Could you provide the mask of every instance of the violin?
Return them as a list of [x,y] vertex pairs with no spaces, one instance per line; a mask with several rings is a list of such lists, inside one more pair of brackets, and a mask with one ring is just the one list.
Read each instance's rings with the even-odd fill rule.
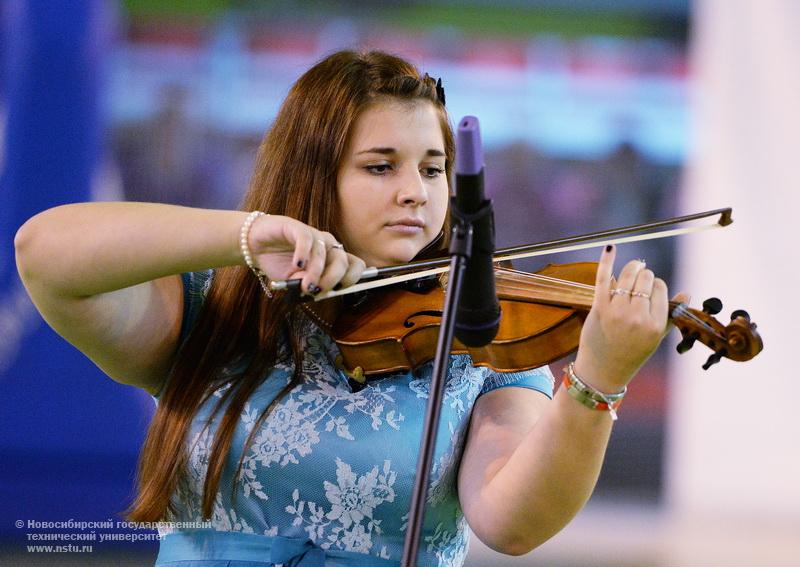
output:
[[[419,261],[377,270],[378,275],[407,272],[383,281],[360,283],[344,290],[326,293],[323,301],[302,304],[308,315],[335,340],[340,350],[343,369],[356,381],[363,382],[367,376],[417,368],[434,358],[441,320],[446,282],[446,258]],[[495,266],[496,285],[502,316],[497,335],[491,343],[483,347],[467,347],[454,338],[451,354],[470,354],[474,364],[502,372],[523,371],[551,363],[577,350],[582,326],[593,301],[597,267],[594,261],[567,264],[549,264],[538,272],[528,273],[501,266]],[[750,360],[763,350],[763,342],[747,311],[735,310],[726,326],[713,317],[723,309],[720,299],[710,298],[704,302],[701,311],[674,301],[670,302],[669,318],[683,336],[676,350],[684,354],[698,341],[714,351],[702,367],[706,370],[724,358],[739,361]],[[664,231],[585,244],[577,244],[612,235],[619,236],[720,214],[716,227],[731,224],[731,209],[727,208],[640,225],[497,251],[495,261],[681,234],[710,227]],[[403,281],[423,282],[410,285],[392,285],[378,293],[367,290]],[[291,289],[289,282],[271,282],[275,291]],[[345,301],[343,296],[354,291],[362,291],[356,300]]]
[[[550,264],[533,274],[502,267],[495,268],[497,290],[502,316],[497,336],[489,345],[482,347],[467,347],[454,338],[451,354],[470,354],[473,364],[502,372],[512,372],[532,369],[561,359],[577,349],[583,323],[592,304],[597,262],[578,262],[567,264]],[[388,372],[414,369],[434,358],[444,299],[443,285],[436,284],[424,289],[393,288],[342,309],[327,310],[329,315],[307,303],[309,315],[323,328],[327,328],[340,349],[344,369],[358,382],[365,376]],[[687,352],[697,340],[715,351],[702,368],[707,369],[724,358],[739,361],[750,360],[763,349],[763,342],[748,314],[742,310],[733,311],[730,324],[724,325],[713,317],[722,309],[720,299],[712,298],[705,301],[702,310],[693,309],[682,303],[670,302],[670,319],[684,337],[677,347],[679,353]]]

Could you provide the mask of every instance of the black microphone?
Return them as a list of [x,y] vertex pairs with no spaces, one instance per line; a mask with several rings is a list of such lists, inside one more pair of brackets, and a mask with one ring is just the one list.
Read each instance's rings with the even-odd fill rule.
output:
[[498,331],[501,316],[501,312],[496,292],[494,268],[492,260],[495,249],[495,237],[492,202],[484,197],[484,166],[478,118],[466,115],[460,122],[457,131],[456,154],[456,196],[451,201],[451,216],[453,223],[471,221],[473,228],[471,255],[465,269],[462,287],[462,294],[457,312],[454,334],[457,339],[465,345],[471,347],[485,346],[493,340]]

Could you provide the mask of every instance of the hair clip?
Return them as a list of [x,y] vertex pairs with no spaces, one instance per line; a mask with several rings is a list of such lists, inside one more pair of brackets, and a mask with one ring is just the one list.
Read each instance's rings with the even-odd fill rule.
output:
[[445,94],[441,78],[438,78],[436,85],[436,91],[437,97],[443,106],[446,104]]

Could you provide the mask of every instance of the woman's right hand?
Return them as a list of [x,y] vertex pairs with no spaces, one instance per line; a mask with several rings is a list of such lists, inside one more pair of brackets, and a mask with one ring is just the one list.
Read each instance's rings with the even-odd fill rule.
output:
[[248,235],[248,243],[254,263],[272,280],[302,279],[301,288],[306,294],[315,295],[324,291],[328,291],[338,284],[343,288],[357,282],[366,268],[365,262],[360,258],[347,252],[329,232],[321,231],[290,217],[278,215],[265,215],[259,217],[253,222]]

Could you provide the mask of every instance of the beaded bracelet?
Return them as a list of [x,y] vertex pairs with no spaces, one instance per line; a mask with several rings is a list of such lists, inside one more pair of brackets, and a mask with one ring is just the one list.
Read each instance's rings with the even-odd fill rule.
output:
[[613,422],[618,419],[616,411],[620,406],[627,391],[627,386],[621,392],[610,394],[606,394],[587,384],[577,376],[574,370],[574,362],[571,362],[565,369],[563,384],[567,388],[567,392],[571,397],[590,409],[594,409],[609,412]]
[[246,264],[259,280],[259,282],[267,297],[272,298],[273,295],[268,285],[268,281],[265,273],[255,266],[248,242],[249,233],[252,226],[256,219],[262,216],[270,216],[267,214],[257,210],[251,212],[246,218],[240,230],[240,247],[244,260]]

